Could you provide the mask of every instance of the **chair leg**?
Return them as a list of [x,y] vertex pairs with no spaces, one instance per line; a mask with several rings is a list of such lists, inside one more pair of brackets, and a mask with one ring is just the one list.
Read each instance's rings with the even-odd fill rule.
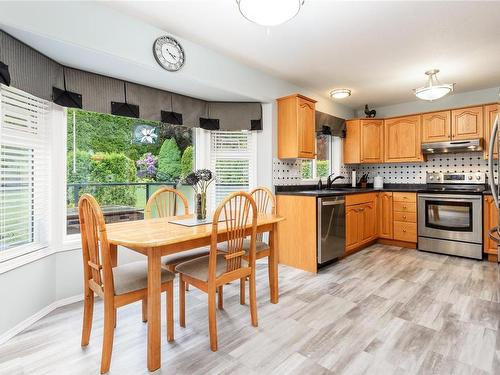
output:
[[252,269],[249,282],[249,290],[250,296],[249,294],[250,303],[251,321],[253,326],[256,327],[258,326],[257,310],[256,291],[255,270],[255,268],[252,268]]
[[185,327],[185,290],[186,288],[185,283],[181,275],[179,278],[179,323],[181,327]]
[[174,324],[173,319],[174,321],[173,314],[174,314],[173,309],[174,300],[173,297],[173,281],[169,281],[166,293],[166,308],[167,330],[167,341],[170,342],[174,340]]
[[111,359],[114,333],[115,311],[113,298],[105,298],[104,305],[104,323],[103,342],[101,364],[101,374],[107,373],[109,371]]
[[209,325],[210,343],[210,347],[213,352],[217,351],[217,333],[216,310],[216,290],[215,286],[209,286],[208,293],[208,305]]
[[221,310],[223,309],[223,285],[222,285],[218,287],[218,309]]
[[84,305],[83,324],[82,329],[81,346],[87,346],[89,342],[91,332],[93,316],[94,300],[94,293],[91,289],[87,288],[86,289],[84,301]]
[[143,322],[147,322],[147,298],[143,298],[145,299],[142,299],[142,320]]
[[240,304],[243,305],[245,304],[245,284],[246,278],[241,278],[240,281]]

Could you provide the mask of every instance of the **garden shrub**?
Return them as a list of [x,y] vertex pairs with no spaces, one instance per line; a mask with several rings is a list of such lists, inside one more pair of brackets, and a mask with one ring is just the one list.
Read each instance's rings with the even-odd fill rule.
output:
[[183,178],[187,176],[193,169],[193,148],[192,146],[188,146],[184,151],[182,155],[181,162],[181,177]]
[[326,177],[329,175],[328,166],[328,161],[326,160],[317,160],[316,163],[316,171],[317,177]]
[[158,160],[157,181],[176,181],[180,178],[181,172],[181,152],[176,142],[175,138],[171,138],[164,141],[163,145],[162,145],[158,156]]

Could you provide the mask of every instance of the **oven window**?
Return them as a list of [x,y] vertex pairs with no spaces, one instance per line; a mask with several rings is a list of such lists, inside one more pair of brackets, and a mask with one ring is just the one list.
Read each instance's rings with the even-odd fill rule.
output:
[[472,202],[460,202],[438,201],[429,200],[425,202],[425,223],[426,227],[452,231],[469,232],[473,232],[472,223]]

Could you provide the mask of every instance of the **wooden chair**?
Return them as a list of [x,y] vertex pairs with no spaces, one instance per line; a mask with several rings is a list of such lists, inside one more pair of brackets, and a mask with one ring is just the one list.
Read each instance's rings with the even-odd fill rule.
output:
[[[101,362],[101,373],[105,373],[109,370],[113,345],[114,329],[116,325],[116,310],[120,307],[141,300],[143,301],[143,320],[146,321],[147,281],[147,261],[141,261],[130,263],[120,266],[112,267],[109,243],[107,239],[106,227],[102,211],[94,197],[88,194],[83,194],[78,203],[82,245],[84,280],[84,309],[81,345],[84,347],[88,345],[91,333],[94,301],[94,293],[104,299],[104,323],[103,342]],[[161,276],[162,291],[166,291],[167,319],[167,341],[173,341],[174,337],[173,312],[173,282],[175,274],[163,268]]]
[[[264,187],[258,187],[249,192],[256,204],[258,213],[269,213],[276,214],[276,202],[275,197],[269,189]],[[258,233],[256,240],[256,260],[266,257],[269,257],[270,253],[270,248],[268,243],[264,241],[263,237],[264,233]],[[240,280],[240,303],[245,305],[245,278]],[[248,239],[243,242],[243,248],[247,254],[244,257],[245,261],[249,259],[248,255],[250,246],[250,242]],[[269,286],[271,286],[271,272],[269,262],[268,263],[268,270]],[[225,251],[224,245],[218,249]]]
[[[180,191],[170,188],[164,187],[156,191],[148,200],[145,210],[145,218],[150,219],[154,217],[168,217],[178,215],[189,215],[189,206],[186,198]],[[195,248],[197,249],[188,250],[163,257],[162,260],[166,268],[172,272],[175,272],[175,267],[177,264],[209,254],[209,248]]]
[[[219,206],[213,216],[210,252],[209,255],[182,263],[176,266],[176,270],[179,274],[179,321],[181,326],[185,328],[185,289],[184,284],[187,282],[208,294],[208,306],[210,345],[212,351],[217,351],[217,332],[215,299],[218,292],[218,308],[223,309],[223,285],[249,276],[251,324],[257,326],[257,313],[255,279],[255,247],[257,227],[257,210],[256,205],[250,194],[243,192],[230,194]],[[227,252],[221,254],[218,250],[218,227],[226,228],[226,232],[222,236],[226,243]],[[247,225],[251,225],[251,230],[248,262],[242,257],[246,254],[243,248],[243,244],[247,236]]]

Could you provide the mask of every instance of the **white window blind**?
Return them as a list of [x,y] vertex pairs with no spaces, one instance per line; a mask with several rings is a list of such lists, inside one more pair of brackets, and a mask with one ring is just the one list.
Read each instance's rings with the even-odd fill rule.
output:
[[251,132],[239,131],[212,131],[210,134],[211,139],[210,160],[211,170],[215,172],[217,178],[214,189],[212,189],[211,205],[213,210],[229,193],[239,191],[244,191],[248,192],[255,184],[256,169],[256,148],[255,135]]
[[49,105],[47,101],[35,97],[20,90],[0,84],[0,259],[7,253],[34,250],[45,246],[47,241],[48,207],[49,149],[49,137],[46,121]]

